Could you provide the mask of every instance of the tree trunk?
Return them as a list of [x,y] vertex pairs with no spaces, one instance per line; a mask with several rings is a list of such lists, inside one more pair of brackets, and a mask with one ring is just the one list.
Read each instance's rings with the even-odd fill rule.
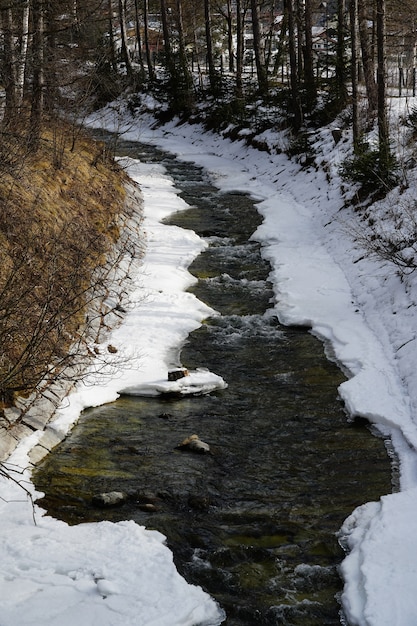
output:
[[59,101],[59,94],[56,57],[57,46],[56,33],[56,10],[57,6],[52,2],[46,0],[44,4],[44,16],[45,44],[43,56],[44,74],[44,108],[51,115]]
[[23,0],[22,7],[21,30],[20,43],[17,63],[16,66],[16,102],[18,111],[20,111],[23,101],[27,56],[29,36],[29,0]]
[[389,132],[386,105],[386,69],[385,46],[385,0],[377,0],[376,8],[377,12],[377,77],[378,99],[377,112],[378,110],[378,124],[379,144],[380,160],[382,168],[387,167],[390,159]]
[[362,63],[368,101],[368,105],[370,112],[376,111],[378,102],[377,89],[375,78],[375,67],[373,55],[373,47],[369,36],[366,4],[366,0],[358,0],[358,16],[359,30],[361,49]]
[[283,18],[281,23],[279,39],[274,65],[273,72],[274,76],[276,76],[284,60],[284,54],[286,43],[287,28],[287,24],[288,18],[287,11],[284,11]]
[[16,85],[16,61],[14,39],[12,10],[9,3],[2,2],[0,12],[0,21],[2,29],[3,39],[3,61],[2,65],[1,76],[5,92],[5,106],[3,119],[3,123],[7,124],[12,120],[16,113],[17,96]]
[[127,77],[132,81],[133,74],[133,70],[131,61],[130,52],[128,48],[127,38],[126,19],[126,9],[124,0],[118,0],[119,21],[120,25],[121,47],[121,58],[123,63],[125,64]]
[[311,0],[305,0],[305,15],[304,15],[305,31],[304,68],[304,79],[306,91],[307,106],[310,111],[312,110],[316,100],[316,89],[314,73],[313,52],[312,23],[312,13]]
[[206,41],[206,50],[208,69],[210,87],[213,93],[217,92],[216,91],[217,85],[217,80],[214,63],[213,50],[212,37],[211,14],[211,5],[210,0],[204,0],[205,31]]
[[178,34],[179,52],[182,86],[182,95],[184,104],[187,108],[193,104],[193,78],[189,66],[187,58],[185,40],[183,22],[182,0],[176,0],[177,12],[177,26]]
[[359,146],[360,135],[359,128],[358,105],[358,59],[357,40],[358,18],[358,0],[350,0],[349,12],[350,16],[351,44],[351,70],[352,92],[352,120],[353,142],[354,153],[357,154]]
[[262,96],[266,96],[268,92],[268,83],[265,63],[264,52],[262,41],[257,0],[251,0],[252,25],[253,37],[253,44],[257,74],[259,92]]
[[108,0],[108,4],[107,8],[108,12],[108,21],[109,43],[109,59],[110,65],[113,71],[117,70],[116,56],[115,51],[114,31],[113,16],[113,0]]
[[142,49],[142,44],[141,27],[139,9],[139,0],[134,0],[135,18],[135,30],[138,53],[137,55],[140,71],[140,75],[142,81],[145,76],[145,70]]
[[233,14],[232,9],[231,0],[227,0],[227,15],[226,19],[227,23],[227,38],[228,44],[229,66],[229,72],[232,74],[235,68],[234,58],[233,41],[233,27],[232,18]]
[[176,80],[175,79],[175,65],[172,52],[170,32],[168,22],[166,0],[160,0],[161,12],[161,16],[163,35],[164,40],[165,62],[168,72],[172,81]]
[[148,70],[148,75],[151,82],[155,82],[155,72],[151,53],[150,46],[149,38],[148,17],[149,12],[148,9],[148,0],[143,0],[144,22],[144,35],[145,51]]
[[296,131],[300,130],[303,122],[303,116],[299,88],[298,74],[297,53],[295,31],[295,23],[294,0],[286,0],[285,4],[288,22],[288,41],[290,65],[290,74],[291,96],[293,108],[293,126]]
[[243,28],[244,20],[243,8],[241,0],[236,0],[236,20],[237,18],[236,27],[236,98],[240,100],[243,96],[243,87],[242,78],[243,68],[244,46]]
[[303,44],[304,37],[303,28],[303,22],[304,0],[293,0],[293,4],[294,20],[295,27],[294,27],[296,43],[297,59],[297,63],[298,81],[300,82],[304,72]]
[[336,64],[335,77],[336,81],[335,90],[335,96],[338,109],[340,110],[344,108],[347,102],[346,73],[345,55],[346,51],[345,28],[345,0],[338,0],[337,7],[337,35],[336,58]]
[[30,124],[28,142],[29,148],[35,152],[39,149],[43,109],[43,87],[44,65],[44,31],[43,4],[42,0],[32,0],[32,14],[33,26],[32,49],[32,82],[31,105]]

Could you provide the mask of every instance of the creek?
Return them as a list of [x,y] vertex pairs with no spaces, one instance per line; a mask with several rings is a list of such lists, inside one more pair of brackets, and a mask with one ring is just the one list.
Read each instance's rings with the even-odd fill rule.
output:
[[[179,571],[191,583],[203,586],[226,610],[225,626],[319,626],[343,624],[338,597],[343,587],[337,569],[344,555],[337,539],[337,530],[355,507],[391,491],[391,465],[384,441],[361,420],[349,421],[336,391],[344,378],[338,367],[324,356],[322,344],[304,328],[281,327],[272,308],[273,289],[267,278],[271,269],[262,257],[260,245],[250,238],[261,221],[254,202],[244,193],[222,193],[210,183],[204,170],[151,147],[135,143],[120,142],[118,153],[163,164],[191,209],[171,216],[169,223],[194,230],[210,244],[188,269],[199,279],[192,291],[221,315],[208,319],[189,337],[181,352],[182,363],[187,368],[205,367],[226,379],[229,388],[210,395],[176,398],[122,397],[114,403],[85,411],[70,435],[38,467],[34,476],[35,487],[46,494],[39,502],[51,515],[73,524],[89,521],[130,519],[165,534]],[[120,507],[104,509],[92,506],[92,494],[122,489],[133,496]],[[211,445],[212,455],[197,455],[177,450],[175,445],[194,432]],[[153,502],[152,512],[143,502]]]

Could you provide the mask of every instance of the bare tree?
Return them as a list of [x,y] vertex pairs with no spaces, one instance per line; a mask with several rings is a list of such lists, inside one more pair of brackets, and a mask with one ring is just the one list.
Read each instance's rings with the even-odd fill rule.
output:
[[133,71],[130,53],[128,46],[127,39],[127,28],[126,24],[127,20],[126,13],[126,7],[125,0],[118,0],[118,11],[120,28],[121,48],[121,57],[126,69],[127,77],[131,81],[133,77]]
[[307,106],[311,110],[316,100],[317,95],[316,92],[316,83],[314,73],[313,51],[312,22],[312,0],[305,0],[304,14],[305,34],[304,63],[304,79],[306,91]]
[[12,5],[6,0],[2,0],[0,7],[0,16],[3,39],[3,63],[1,76],[5,91],[5,102],[4,123],[7,124],[14,117],[17,102],[16,83],[16,75],[15,71],[16,65],[13,24]]
[[16,78],[17,100],[18,111],[20,111],[23,103],[24,88],[25,80],[25,75],[27,63],[27,56],[29,37],[29,0],[22,0],[21,7],[22,13],[20,38],[18,46],[18,54],[16,68]]
[[149,78],[151,82],[155,82],[155,72],[153,62],[151,55],[149,36],[149,22],[148,18],[149,10],[149,4],[148,0],[143,0],[143,7],[144,31],[144,35],[145,51],[147,63],[148,71]]
[[293,111],[293,126],[296,131],[300,130],[303,122],[303,115],[300,95],[298,71],[295,21],[294,0],[286,0],[285,5],[288,23],[288,43],[290,67],[290,75],[291,95]]
[[206,53],[210,86],[213,93],[217,92],[216,91],[218,82],[214,62],[213,46],[212,35],[211,10],[211,4],[210,0],[204,0],[205,31],[206,39]]
[[44,12],[43,0],[32,0],[32,15],[33,25],[32,48],[31,62],[33,67],[32,74],[32,82],[31,105],[30,124],[28,136],[28,145],[33,152],[37,151],[39,147],[43,112],[44,100],[43,85],[44,87],[44,57],[45,53],[44,30]]
[[379,143],[380,161],[383,169],[387,168],[390,159],[389,131],[386,104],[386,53],[385,40],[386,36],[385,29],[385,0],[376,0],[377,34],[377,76],[378,98],[378,127]]
[[244,51],[244,9],[242,5],[242,0],[236,0],[236,97],[240,100],[243,96],[243,84],[242,80]]
[[368,107],[371,112],[376,111],[377,107],[377,87],[375,79],[375,66],[372,42],[369,33],[368,19],[367,0],[358,0],[358,8],[357,13],[360,39],[361,55],[365,82],[368,102]]
[[349,8],[350,20],[351,44],[351,71],[352,93],[352,109],[353,145],[355,154],[358,152],[360,140],[358,112],[358,54],[357,45],[358,23],[358,0],[350,0]]
[[265,59],[264,48],[262,39],[260,22],[259,17],[259,8],[257,0],[251,0],[252,29],[253,35],[253,44],[257,74],[258,84],[258,88],[261,95],[265,96],[268,91],[268,83]]

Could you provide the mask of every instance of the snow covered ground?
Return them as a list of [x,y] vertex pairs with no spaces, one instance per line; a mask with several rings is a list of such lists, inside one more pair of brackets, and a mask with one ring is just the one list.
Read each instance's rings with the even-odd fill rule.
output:
[[[261,138],[271,147],[271,153],[250,149],[244,140],[232,142],[215,134],[203,133],[201,127],[171,123],[154,129],[152,115],[144,113],[133,118],[121,106],[108,108],[89,123],[123,132],[124,138],[152,143],[206,168],[219,189],[246,191],[255,197],[264,220],[254,237],[263,243],[263,254],[271,262],[277,316],[284,324],[308,324],[325,343],[329,357],[336,359],[349,378],[338,389],[351,416],[365,416],[391,439],[400,467],[400,490],[355,510],[345,523],[340,534],[349,552],[342,565],[344,580],[343,606],[350,624],[360,626],[415,626],[417,615],[417,396],[415,339],[417,330],[417,286],[414,274],[400,277],[394,264],[369,255],[358,242],[357,232],[366,228],[352,208],[344,208],[337,171],[349,148],[344,136],[336,145],[329,127],[319,131],[312,139],[320,167],[304,168],[277,151],[286,138],[266,132]],[[83,625],[144,626],[219,624],[223,613],[202,590],[185,584],[175,571],[161,537],[132,523],[83,525],[70,528],[35,511],[37,526],[33,525],[32,510],[23,493],[7,480],[0,485],[2,527],[0,531],[0,626],[64,625],[78,619]],[[145,226],[148,242],[144,271],[137,275],[138,304],[111,338],[111,343],[138,356],[131,369],[100,386],[81,387],[61,411],[55,427],[65,433],[83,408],[113,400],[121,390],[155,389],[165,379],[167,369],[178,366],[179,345],[210,311],[184,290],[192,280],[185,267],[206,244],[193,233],[161,225],[158,220],[183,206],[160,167],[128,160],[125,167],[143,189],[147,219]],[[409,171],[410,189],[400,196],[396,190],[372,209],[372,217],[387,220],[400,201],[412,204],[416,186]],[[28,451],[40,436],[36,434],[22,443],[9,462],[26,468]],[[210,372],[206,384],[215,379],[221,385],[226,384]],[[27,488],[31,490],[28,474],[24,476]],[[411,104],[398,99],[397,105]]]

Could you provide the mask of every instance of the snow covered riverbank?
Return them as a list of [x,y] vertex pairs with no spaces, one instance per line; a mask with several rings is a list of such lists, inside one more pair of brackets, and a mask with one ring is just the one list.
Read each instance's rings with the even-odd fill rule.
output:
[[[342,604],[351,623],[361,626],[414,626],[417,606],[414,590],[417,585],[417,543],[415,529],[417,513],[417,429],[414,417],[417,408],[416,359],[413,341],[417,327],[415,306],[417,286],[412,276],[402,282],[390,263],[369,259],[354,241],[355,213],[344,208],[335,171],[344,154],[343,141],[335,146],[330,129],[325,129],[315,137],[318,159],[326,160],[334,176],[327,179],[324,169],[303,169],[284,155],[253,150],[244,140],[233,142],[213,134],[203,134],[201,127],[172,124],[153,129],[151,115],[132,116],[111,106],[91,123],[124,132],[124,138],[152,143],[207,168],[215,184],[222,189],[246,191],[256,198],[264,221],[256,233],[271,264],[278,316],[283,323],[308,324],[325,342],[328,353],[340,363],[350,377],[339,389],[350,414],[365,416],[391,438],[400,462],[400,493],[384,495],[380,502],[367,504],[351,514],[343,527],[344,540],[351,551],[341,568],[346,582]],[[132,523],[85,525],[70,528],[35,511],[37,526],[33,524],[31,507],[24,494],[11,481],[1,481],[0,580],[1,626],[63,626],[78,620],[84,626],[95,625],[123,626],[219,624],[223,615],[214,602],[199,589],[186,584],[175,571],[169,551],[162,544],[160,534],[147,531]],[[159,219],[184,206],[159,166],[126,161],[130,175],[140,183],[145,201],[148,248],[143,273],[137,276],[138,302],[110,342],[138,357],[136,365],[100,386],[81,387],[61,410],[54,427],[65,432],[83,408],[114,400],[120,390],[162,381],[168,368],[178,365],[178,347],[210,311],[185,290],[192,279],[185,268],[205,244],[195,234],[159,224]],[[40,436],[36,433],[19,447],[9,462],[21,467],[27,466],[27,453]],[[281,139],[265,134],[264,141],[272,143]]]

